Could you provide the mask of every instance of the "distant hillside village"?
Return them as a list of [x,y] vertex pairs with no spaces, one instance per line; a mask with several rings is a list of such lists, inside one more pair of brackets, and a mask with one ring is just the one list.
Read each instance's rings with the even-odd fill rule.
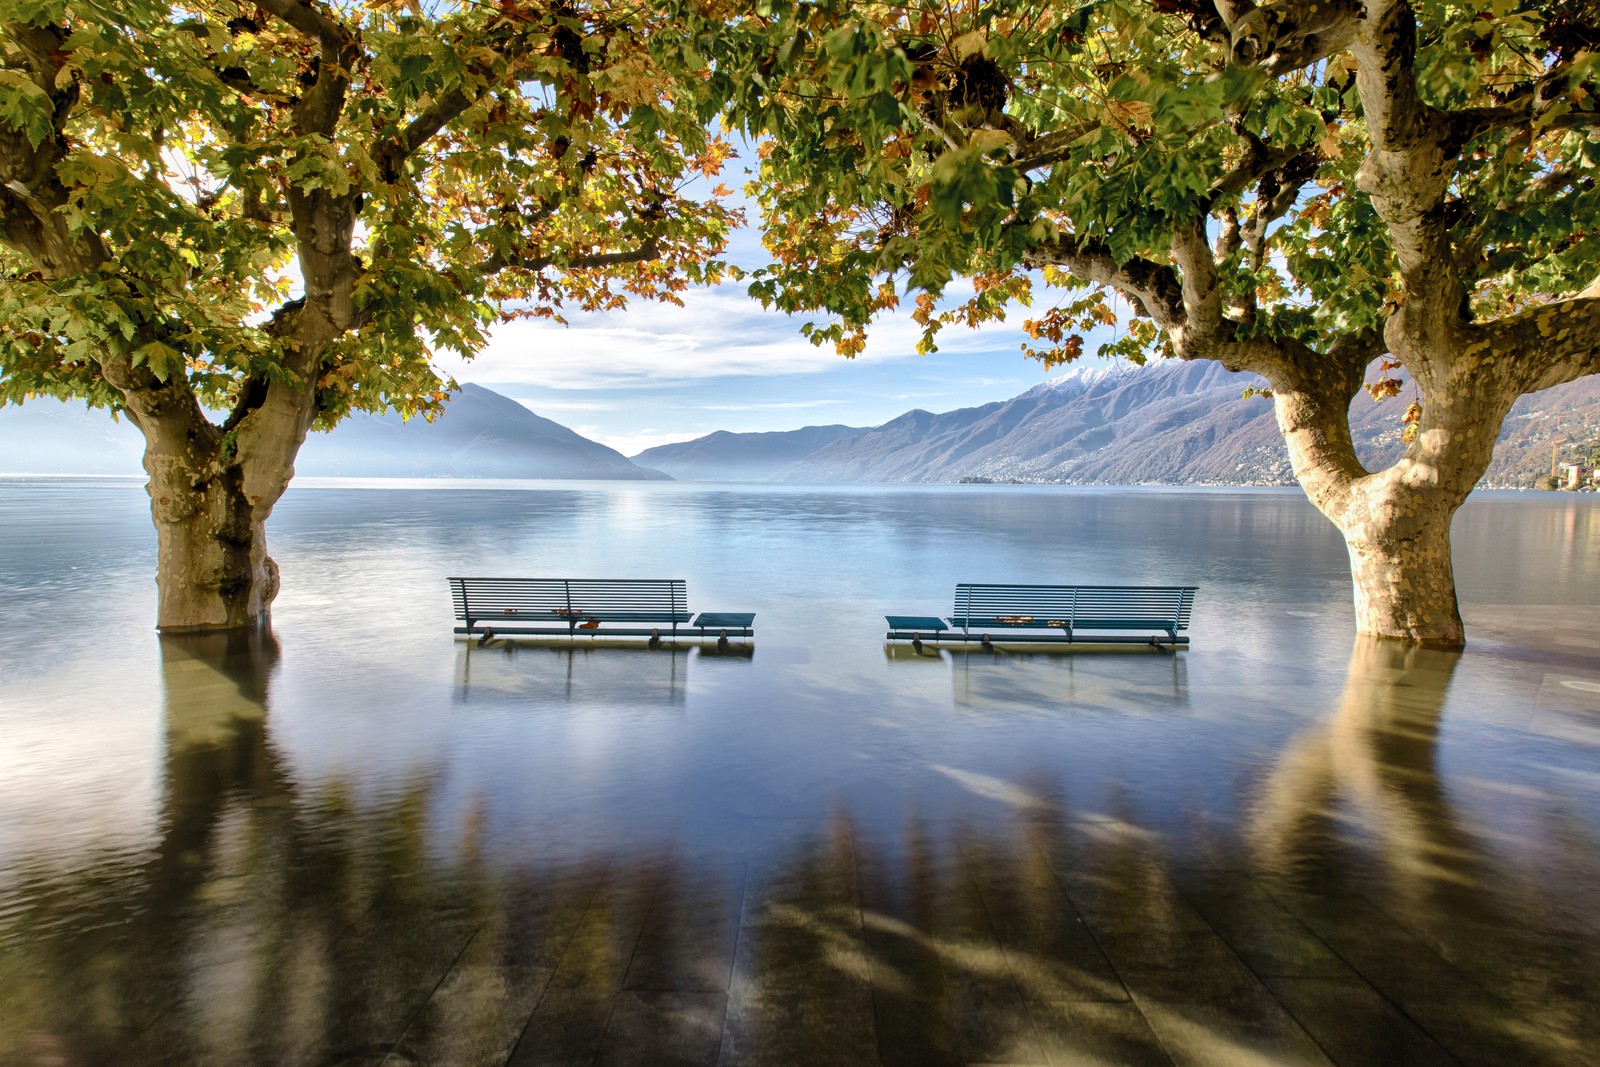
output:
[[1600,467],[1583,463],[1560,463],[1560,476],[1551,479],[1551,483],[1540,487],[1576,491],[1592,491],[1600,489]]

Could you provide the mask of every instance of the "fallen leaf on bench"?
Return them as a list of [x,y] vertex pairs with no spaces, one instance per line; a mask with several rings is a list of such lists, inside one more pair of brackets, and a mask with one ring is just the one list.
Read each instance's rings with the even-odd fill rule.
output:
[[1010,616],[996,616],[994,622],[1015,625],[1019,625],[1029,623],[1033,621],[1033,616],[1027,615],[1014,615]]
[[600,624],[600,620],[589,619],[578,624],[578,628],[591,629],[599,628]]

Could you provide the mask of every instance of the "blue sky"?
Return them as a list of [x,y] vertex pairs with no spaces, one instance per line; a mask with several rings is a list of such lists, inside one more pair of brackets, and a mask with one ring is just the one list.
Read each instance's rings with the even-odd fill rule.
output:
[[[1026,308],[976,332],[959,326],[942,331],[939,352],[926,357],[914,353],[919,330],[906,313],[884,319],[873,328],[867,349],[851,361],[835,354],[831,345],[816,348],[798,332],[807,318],[766,311],[745,293],[745,282],[684,293],[685,307],[638,302],[622,312],[573,317],[568,328],[540,321],[519,321],[500,326],[488,347],[474,361],[440,360],[440,369],[461,381],[479,383],[518,400],[536,412],[629,455],[658,444],[691,439],[718,430],[745,431],[785,430],[812,424],[876,425],[914,408],[942,411],[1008,398],[1047,378],[1043,365],[1020,354]],[[736,232],[725,259],[749,269],[768,261],[754,228]],[[723,177],[729,186],[743,186],[749,151]]]

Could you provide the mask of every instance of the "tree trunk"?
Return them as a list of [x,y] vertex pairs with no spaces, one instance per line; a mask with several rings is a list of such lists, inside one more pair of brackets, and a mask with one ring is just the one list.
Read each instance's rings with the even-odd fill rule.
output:
[[1458,501],[1405,484],[1401,478],[1380,476],[1362,480],[1351,492],[1345,509],[1333,518],[1345,536],[1351,564],[1357,633],[1402,640],[1425,646],[1450,649],[1464,647],[1465,637],[1454,584],[1450,532]]
[[147,430],[146,467],[154,521],[158,536],[158,629],[166,635],[255,628],[268,624],[271,604],[279,589],[278,567],[267,554],[264,523],[282,489],[268,500],[252,499],[245,491],[241,464],[217,461],[215,449],[178,446]]
[[1438,371],[1418,360],[1423,372],[1415,381],[1422,409],[1416,435],[1402,458],[1381,473],[1367,473],[1356,457],[1349,429],[1349,406],[1361,385],[1360,367],[1337,370],[1288,367],[1273,381],[1276,411],[1297,479],[1315,505],[1342,530],[1350,555],[1357,629],[1360,634],[1447,649],[1463,648],[1465,636],[1455,590],[1450,538],[1453,516],[1488,467],[1499,428],[1518,392],[1481,361],[1458,360]]
[[269,622],[271,602],[279,590],[277,564],[267,555],[263,515],[241,495],[236,471],[226,471],[199,485],[182,476],[172,477],[151,472],[149,487],[158,539],[158,629],[167,634],[194,633],[259,627]]

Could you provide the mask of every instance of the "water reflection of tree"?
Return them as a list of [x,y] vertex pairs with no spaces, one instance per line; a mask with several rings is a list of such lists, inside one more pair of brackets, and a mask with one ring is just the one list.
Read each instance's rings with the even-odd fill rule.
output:
[[[73,881],[23,887],[20,906],[3,920],[4,964],[0,966],[0,1062],[133,1063],[306,1063],[379,1061],[417,1020],[445,974],[452,977],[449,1047],[504,1058],[532,1007],[522,977],[526,925],[555,925],[586,910],[595,879],[570,871],[549,890],[536,867],[504,881],[488,874],[475,821],[455,829],[450,856],[430,851],[426,823],[432,783],[420,780],[391,801],[358,805],[335,783],[301,796],[268,738],[268,690],[278,648],[270,635],[163,638],[161,653],[167,692],[167,752],[160,842],[136,873],[109,883],[96,874],[117,867],[89,857]],[[506,906],[518,894],[540,898],[538,908]],[[430,1035],[420,1030],[407,1036],[426,1046]]]
[[1264,787],[1246,830],[1252,860],[1265,883],[1356,965],[1409,956],[1403,969],[1390,966],[1385,994],[1401,1003],[1458,999],[1461,1015],[1473,1015],[1488,1046],[1533,1062],[1547,1056],[1558,1062],[1598,1037],[1588,976],[1600,972],[1600,945],[1587,918],[1571,921],[1593,904],[1594,890],[1571,876],[1570,840],[1541,855],[1552,876],[1540,882],[1508,868],[1494,841],[1464,826],[1440,773],[1440,736],[1448,691],[1461,655],[1360,638],[1354,647],[1343,694],[1331,715],[1292,742]]
[[[864,823],[841,809],[821,828],[732,818],[698,843],[629,848],[617,837],[489,855],[483,805],[442,827],[437,782],[421,777],[391,797],[361,797],[339,783],[299,784],[271,742],[268,711],[275,645],[164,641],[169,731],[161,842],[131,878],[91,873],[27,888],[20,911],[0,917],[0,1062],[139,1063],[482,1063],[618,1059],[802,1063],[1159,1062],[1175,1047],[1218,1058],[1316,1059],[1319,1041],[1377,1042],[1398,1016],[1388,997],[1436,1034],[1455,1016],[1480,1013],[1471,1040],[1526,1060],[1557,1059],[1584,1035],[1597,954],[1584,936],[1553,943],[1545,900],[1508,900],[1488,846],[1463,827],[1438,776],[1437,737],[1454,658],[1384,646],[1357,647],[1340,704],[1285,753],[1241,842],[1229,838],[1199,859],[1128,813],[1077,818],[1047,783],[1033,783],[1015,821]],[[1377,1022],[1348,1012],[1332,1021],[1286,994],[1277,977],[1310,973],[1343,989],[1380,984]],[[1404,981],[1439,979],[1411,1003]],[[1420,946],[1437,960],[1430,972],[1409,955]]]

